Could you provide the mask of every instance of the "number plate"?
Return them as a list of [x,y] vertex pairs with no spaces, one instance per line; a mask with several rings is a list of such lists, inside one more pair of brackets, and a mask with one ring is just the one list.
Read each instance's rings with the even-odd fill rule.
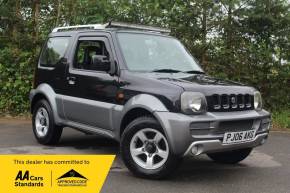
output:
[[223,144],[228,144],[241,143],[246,142],[253,141],[255,137],[256,130],[247,130],[249,131],[235,132],[229,132],[224,134]]

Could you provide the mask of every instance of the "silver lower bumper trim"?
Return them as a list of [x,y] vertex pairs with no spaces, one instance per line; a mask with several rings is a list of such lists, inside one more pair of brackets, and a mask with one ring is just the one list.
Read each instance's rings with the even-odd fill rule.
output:
[[[268,134],[269,133],[264,133],[260,134],[257,134],[254,140],[253,141],[235,144],[221,144],[223,143],[219,140],[218,139],[214,140],[202,140],[193,142],[188,148],[184,154],[184,156],[189,155],[198,155],[206,153],[210,153],[217,152],[227,151],[244,148],[249,148],[258,146],[263,144],[267,138]],[[191,152],[192,148],[195,148],[195,152],[193,153]]]

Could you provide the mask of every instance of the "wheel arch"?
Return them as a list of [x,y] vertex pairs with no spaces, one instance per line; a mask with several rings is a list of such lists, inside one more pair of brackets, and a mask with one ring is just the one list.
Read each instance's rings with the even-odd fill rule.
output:
[[36,93],[34,97],[32,99],[30,107],[30,112],[33,113],[34,109],[35,106],[37,102],[43,99],[49,102],[50,105],[50,103],[46,96],[42,93]]
[[40,84],[37,88],[32,90],[30,93],[30,99],[31,103],[30,107],[31,109],[31,113],[33,113],[33,109],[38,100],[45,99],[49,103],[51,107],[53,112],[53,116],[56,124],[59,125],[62,123],[61,119],[59,115],[62,113],[62,104],[61,99],[59,100],[57,100],[57,95],[54,91],[51,86],[45,83],[44,84]]
[[153,114],[149,111],[143,108],[137,107],[135,108],[134,108],[128,111],[124,116],[121,122],[120,129],[120,137],[122,136],[123,132],[127,126],[129,124],[134,120],[139,117],[145,116],[149,116],[155,118]]
[[141,94],[133,97],[125,104],[119,117],[114,120],[120,120],[116,123],[118,124],[116,128],[118,128],[116,136],[119,140],[120,139],[123,132],[127,125],[135,119],[141,116],[150,116],[154,118],[158,121],[154,114],[155,111],[163,111],[167,112],[168,110],[162,102],[156,97],[152,95],[146,94]]

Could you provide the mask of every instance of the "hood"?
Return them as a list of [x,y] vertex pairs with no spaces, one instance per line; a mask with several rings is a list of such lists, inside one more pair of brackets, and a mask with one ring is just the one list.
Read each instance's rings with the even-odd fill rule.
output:
[[165,81],[171,84],[173,84],[181,87],[186,91],[200,92],[206,94],[204,95],[221,94],[252,94],[256,90],[253,88],[245,85],[241,83],[215,78],[205,75],[191,75],[185,74],[187,75],[181,75],[178,73],[174,74],[169,75],[171,76],[164,77],[164,75],[156,74],[156,78],[160,80],[161,81]]

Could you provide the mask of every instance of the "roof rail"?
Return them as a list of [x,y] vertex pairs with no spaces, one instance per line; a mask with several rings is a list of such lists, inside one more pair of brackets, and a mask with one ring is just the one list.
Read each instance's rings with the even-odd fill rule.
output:
[[168,33],[172,32],[168,29],[156,27],[148,26],[143,25],[126,23],[120,22],[112,22],[111,20],[111,22],[104,24],[95,24],[81,25],[62,27],[58,27],[53,29],[52,32],[58,32],[63,31],[76,30],[81,29],[79,30],[86,29],[97,29],[114,28],[133,29],[150,31],[154,32],[170,34]]
[[59,27],[53,29],[52,32],[57,32],[71,30],[86,29],[105,29],[106,25],[105,23],[105,25],[101,24],[90,24],[86,25],[77,25],[73,26]]

